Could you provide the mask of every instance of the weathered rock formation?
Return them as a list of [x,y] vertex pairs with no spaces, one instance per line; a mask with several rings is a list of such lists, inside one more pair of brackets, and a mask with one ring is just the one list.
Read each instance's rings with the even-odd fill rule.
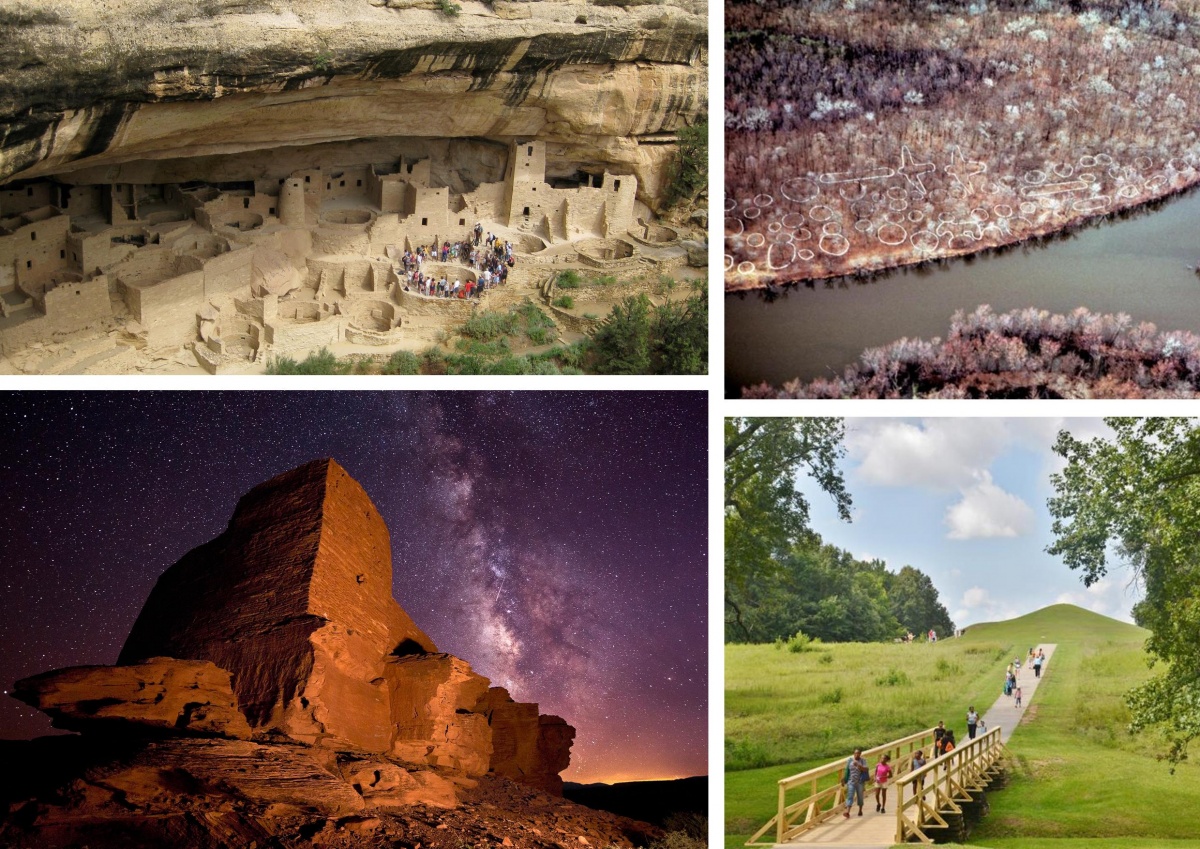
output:
[[[386,525],[364,490],[333,460],[318,460],[281,474],[243,496],[224,534],[186,554],[161,576],[135,623],[115,666],[64,669],[16,682],[13,695],[53,716],[57,726],[84,732],[85,740],[129,739],[131,747],[81,799],[84,820],[115,805],[123,812],[158,810],[172,794],[219,795],[269,818],[289,814],[340,817],[364,810],[421,805],[452,807],[488,773],[560,795],[574,730],[558,717],[539,716],[537,705],[516,703],[463,660],[440,651],[392,597],[391,547]],[[232,835],[257,835],[256,827],[240,821]],[[186,740],[197,736],[236,738],[232,740]]]
[[[707,6],[698,0],[667,0],[663,3],[609,2],[464,2],[459,15],[447,17],[434,2],[396,4],[390,0],[212,0],[188,7],[147,0],[102,3],[24,0],[16,10],[0,15],[0,181],[106,168],[112,183],[125,165],[150,161],[168,162],[360,140],[417,137],[508,142],[517,137],[538,138],[552,145],[556,160],[583,162],[593,169],[634,173],[648,198],[660,191],[670,135],[706,110]],[[239,175],[228,172],[224,179],[254,179],[254,165]]]
[[231,688],[230,673],[209,662],[157,657],[131,666],[111,667],[84,666],[52,671],[20,681],[12,693],[15,697],[53,716],[55,727],[80,731],[108,731],[132,725],[136,729],[152,729],[205,736],[220,736],[250,739],[251,731],[238,706]]
[[569,750],[576,731],[559,716],[539,715],[537,704],[515,702],[505,688],[490,688],[476,709],[485,714],[492,729],[493,745],[491,773],[559,795],[563,794],[563,782],[559,774],[569,763]]

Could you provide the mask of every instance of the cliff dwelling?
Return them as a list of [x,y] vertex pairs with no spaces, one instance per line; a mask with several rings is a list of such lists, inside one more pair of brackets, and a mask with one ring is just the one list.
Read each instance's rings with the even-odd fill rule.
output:
[[[340,355],[414,350],[436,343],[478,311],[512,309],[530,300],[551,317],[553,338],[579,336],[612,306],[556,296],[554,280],[566,269],[635,287],[661,278],[703,278],[706,221],[691,207],[667,221],[665,202],[679,130],[704,118],[706,78],[704,4],[666,4],[652,8],[575,2],[464,4],[451,16],[437,4],[342,2],[335,22],[309,2],[214,3],[211,18],[181,17],[162,44],[148,45],[110,10],[72,8],[0,23],[28,62],[0,61],[0,79],[12,84],[0,114],[0,370],[12,373],[263,373],[273,358],[330,350]],[[41,56],[46,44],[76,30],[107,33],[139,60],[107,79],[88,49],[50,82]],[[252,74],[237,47],[254,27],[265,27],[263,56],[286,47],[289,56],[263,59]],[[153,13],[150,0],[133,0],[130,15]],[[185,47],[199,64],[179,67],[177,53]]]

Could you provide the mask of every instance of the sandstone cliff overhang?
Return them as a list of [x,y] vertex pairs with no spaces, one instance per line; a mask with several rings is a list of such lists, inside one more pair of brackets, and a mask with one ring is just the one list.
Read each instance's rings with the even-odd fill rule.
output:
[[634,172],[645,185],[647,161],[661,167],[661,137],[691,123],[707,109],[707,4],[682,0],[657,4],[594,4],[581,2],[467,3],[456,18],[421,8],[399,10],[361,0],[211,0],[197,18],[158,0],[131,0],[118,4],[26,0],[17,12],[0,14],[0,182],[144,160],[205,156],[359,139],[410,136],[492,139],[539,138],[570,151],[571,157]]

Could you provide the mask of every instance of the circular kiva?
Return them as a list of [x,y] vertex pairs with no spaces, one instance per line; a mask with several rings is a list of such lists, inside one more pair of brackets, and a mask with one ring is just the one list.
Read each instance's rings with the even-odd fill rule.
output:
[[1100,153],[1095,156],[1096,163],[1100,165],[1111,165],[1114,160],[1108,153]]
[[1152,165],[1152,160],[1147,156],[1143,155],[1135,158],[1133,163],[1134,167],[1142,171],[1148,170]]
[[965,233],[961,233],[951,237],[947,247],[953,250],[968,249],[972,248],[975,241],[971,235]]
[[1096,156],[1090,155],[1083,155],[1078,161],[1078,166],[1081,168],[1094,168],[1099,164]]
[[782,220],[783,226],[789,229],[796,229],[802,226],[804,222],[804,217],[798,213],[792,212],[785,215]]
[[1004,231],[1001,227],[994,223],[990,223],[982,228],[981,233],[982,238],[990,237],[994,239],[997,238],[1002,238],[1004,235]]
[[752,233],[748,235],[746,240],[748,245],[755,248],[760,247],[765,244],[765,237],[760,233]]
[[794,235],[786,231],[772,237],[771,242],[773,244],[792,244],[795,240]]
[[841,234],[841,227],[840,222],[831,221],[822,225],[822,235],[837,235]]
[[850,209],[851,214],[857,219],[861,219],[870,218],[873,214],[876,207],[875,203],[868,201],[858,201],[851,204]]
[[1096,182],[1099,178],[1093,173],[1080,173],[1077,178],[1082,181],[1090,184]]
[[937,250],[939,243],[938,236],[926,230],[913,234],[910,238],[911,243],[918,251],[927,252],[932,252]]
[[1117,197],[1124,199],[1135,199],[1138,195],[1138,191],[1136,186],[1129,184],[1119,187],[1116,193]]
[[908,209],[909,204],[905,198],[901,200],[891,200],[888,205],[889,209],[895,212],[902,212]]
[[936,188],[929,191],[927,195],[928,200],[935,205],[944,202],[947,198],[945,190],[940,188]]
[[795,231],[795,237],[797,241],[807,241],[813,238],[813,232],[807,228],[802,227]]
[[754,273],[755,269],[755,263],[748,261],[744,261],[738,264],[737,269],[738,273],[744,275]]
[[982,207],[979,207],[972,209],[971,214],[976,220],[982,221],[987,220],[989,216],[986,208]]
[[1146,182],[1146,188],[1151,191],[1156,191],[1166,186],[1168,181],[1166,175],[1159,173],[1150,177]]
[[756,195],[753,201],[756,206],[762,208],[768,207],[774,204],[774,198],[768,194],[762,193],[757,195]]
[[1115,179],[1119,178],[1123,176],[1123,172],[1121,168],[1115,165],[1111,166],[1107,169],[1107,175],[1111,178]]
[[1019,206],[1020,212],[1025,215],[1031,215],[1036,213],[1038,208],[1036,203],[1029,201],[1024,201]]
[[902,212],[887,210],[882,213],[882,219],[886,222],[899,224],[904,220],[904,216]]
[[816,198],[820,194],[820,189],[816,182],[808,178],[794,178],[783,183],[780,187],[780,191],[784,198],[797,203],[806,203]]
[[1053,166],[1052,170],[1055,176],[1065,179],[1070,177],[1073,175],[1074,171],[1073,167],[1067,163],[1062,165],[1057,165]]
[[767,257],[767,267],[771,270],[780,270],[789,266],[795,261],[797,252],[795,246],[788,244],[773,244],[768,248]]
[[724,254],[725,268],[726,273],[734,268],[734,260],[733,256],[729,254]]
[[813,220],[819,222],[826,222],[834,219],[840,217],[832,208],[826,205],[818,205],[812,207],[809,212],[809,217]]
[[890,246],[896,246],[902,244],[908,237],[907,231],[898,224],[889,222],[881,226],[876,233],[876,237],[882,244]]
[[855,184],[844,184],[839,187],[838,193],[841,198],[848,201],[857,201],[867,196],[867,187],[861,183]]
[[874,229],[874,223],[868,219],[859,219],[854,224],[854,229],[859,232],[868,233]]
[[892,186],[887,189],[886,193],[888,198],[892,200],[909,200],[909,193],[903,186]]
[[724,203],[726,212],[733,211],[737,206],[737,202],[732,198],[726,198]]
[[996,216],[1000,218],[1008,218],[1012,216],[1014,212],[1011,206],[1004,204],[1000,204],[993,207],[993,211]]
[[741,218],[729,216],[725,216],[725,231],[727,236],[736,236],[741,235],[744,231],[744,223]]
[[782,229],[782,224],[778,222],[774,221],[769,223],[767,229],[769,233],[774,234],[779,233]]
[[809,249],[801,249],[797,255],[800,260],[807,262],[812,261],[815,257],[815,253]]
[[967,190],[965,186],[960,184],[954,184],[949,190],[950,197],[954,199],[964,199],[967,195]]
[[744,217],[751,220],[757,219],[761,214],[761,210],[756,207],[751,207],[744,210]]
[[877,203],[882,200],[883,196],[880,191],[873,191],[870,195],[871,200]]
[[841,234],[834,233],[823,235],[818,244],[819,249],[825,253],[834,256],[840,256],[844,255],[849,251],[850,245],[849,241]]
[[1035,169],[1024,172],[1024,179],[1027,184],[1034,185],[1045,183],[1047,176],[1043,171]]
[[906,219],[911,223],[917,222],[923,219],[924,213],[917,209],[912,209],[906,214]]

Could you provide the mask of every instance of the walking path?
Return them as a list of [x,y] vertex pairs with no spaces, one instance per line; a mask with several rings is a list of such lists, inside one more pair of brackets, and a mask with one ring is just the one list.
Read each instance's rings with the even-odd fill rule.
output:
[[[893,845],[896,831],[896,819],[892,814],[882,815],[874,813],[874,785],[869,785],[864,794],[866,813],[860,819],[856,810],[849,820],[837,815],[820,826],[802,834],[790,843],[812,845],[836,845],[845,849],[886,849]],[[1001,742],[1007,743],[1031,702],[1041,680],[1035,676],[1032,666],[1026,665],[1018,672],[1017,683],[1022,689],[1022,707],[1015,707],[1015,697],[1001,695],[990,709],[982,716],[989,729],[999,727]],[[1043,675],[1048,669],[1056,644],[1040,644],[1044,654]],[[889,813],[895,795],[889,792]],[[959,742],[964,742],[967,736],[964,730]],[[960,724],[964,718],[960,716],[958,722],[952,724]]]
[[[1015,707],[1015,697],[1001,695],[990,709],[982,716],[988,728],[997,727],[1001,729],[1001,741],[1006,744],[1010,739],[1032,699],[1041,679],[1035,676],[1031,665],[1025,665],[1018,673],[1017,684],[1022,690],[1022,707]],[[1047,671],[1056,644],[1043,644],[1039,646],[1044,653],[1043,674]]]

